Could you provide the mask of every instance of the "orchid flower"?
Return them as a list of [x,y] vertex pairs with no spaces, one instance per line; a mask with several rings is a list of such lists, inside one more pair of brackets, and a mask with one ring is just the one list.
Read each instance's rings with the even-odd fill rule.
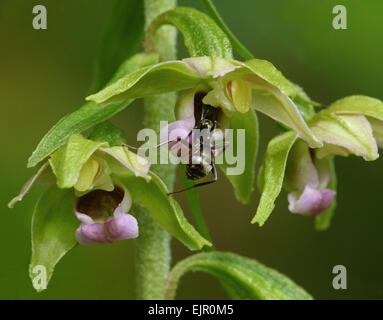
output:
[[25,185],[19,195],[8,204],[12,208],[17,201],[21,201],[35,183],[47,181],[47,176],[51,182],[56,178],[57,186],[62,189],[68,189],[73,188],[75,192],[75,201],[74,213],[82,223],[76,232],[77,240],[82,244],[104,243],[119,240],[134,238],[138,236],[138,227],[136,219],[127,213],[131,207],[132,199],[127,189],[117,184],[112,176],[113,173],[129,170],[138,177],[140,176],[146,179],[151,179],[148,175],[150,164],[146,159],[141,158],[130,151],[124,146],[109,146],[107,142],[100,142],[87,139],[81,135],[77,134],[71,136],[67,143],[51,155],[49,159]]
[[379,100],[363,96],[351,96],[340,100],[313,116],[309,122],[309,126],[313,133],[323,144],[322,148],[313,149],[304,141],[291,131],[286,132],[276,137],[270,141],[265,157],[264,166],[259,178],[262,194],[256,215],[252,223],[258,222],[261,226],[271,213],[276,199],[283,185],[288,190],[289,210],[294,213],[298,213],[307,216],[317,216],[326,213],[324,217],[317,217],[323,220],[322,229],[327,227],[335,205],[335,177],[332,159],[336,156],[346,156],[353,155],[362,157],[365,161],[373,161],[379,157],[378,146],[382,147],[383,109],[383,103]]

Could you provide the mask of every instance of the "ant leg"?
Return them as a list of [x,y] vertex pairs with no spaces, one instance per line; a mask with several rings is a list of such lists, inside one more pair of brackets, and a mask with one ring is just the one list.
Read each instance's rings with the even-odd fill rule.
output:
[[[159,144],[155,146],[151,147],[147,147],[144,149],[156,149],[164,145],[166,145],[173,142],[180,142],[189,147],[192,145],[185,140],[178,137],[177,139],[171,140],[166,141]],[[138,150],[142,147],[135,147],[127,144],[123,144],[121,145],[135,150]]]
[[[146,150],[149,149],[156,149],[160,147],[169,143],[177,141],[178,140],[169,140],[171,141],[166,141],[159,144],[155,146],[151,147],[147,147],[145,148]],[[123,144],[121,145],[131,149],[138,150],[142,148],[140,147],[135,147],[127,144]]]
[[218,178],[217,172],[216,168],[214,164],[212,164],[212,168],[213,180],[208,181],[200,183],[198,183],[190,187],[180,190],[174,192],[168,193],[168,195],[172,195],[174,194],[183,192],[191,189],[196,188],[210,184],[217,182]]

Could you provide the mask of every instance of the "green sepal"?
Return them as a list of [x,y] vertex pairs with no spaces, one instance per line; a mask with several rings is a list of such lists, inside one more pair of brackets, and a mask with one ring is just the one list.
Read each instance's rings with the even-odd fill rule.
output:
[[111,108],[110,103],[118,103],[135,98],[141,98],[147,96],[170,92],[183,90],[195,87],[202,81],[200,76],[193,70],[183,61],[171,61],[157,64],[153,66],[142,68],[134,72],[129,74],[95,94],[88,96],[85,100],[93,101],[102,106],[108,105],[105,109]]
[[224,283],[224,288],[229,288],[231,298],[240,299],[267,300],[308,300],[312,299],[311,295],[287,277],[275,270],[265,266],[253,259],[247,258],[233,253],[215,252],[200,253],[189,257],[178,263],[172,270],[168,279],[165,294],[165,299],[174,299],[180,278],[188,272],[203,272],[213,276]]
[[72,188],[76,183],[81,169],[86,162],[93,154],[96,150],[103,146],[107,147],[108,143],[93,141],[85,138],[79,134],[74,134],[69,139],[67,143],[51,155],[49,159],[49,162],[53,171],[57,178],[57,184],[59,188]]
[[[257,116],[254,110],[250,110],[244,114],[236,112],[230,118],[230,128],[237,132],[237,129],[245,129],[245,168],[243,173],[239,175],[227,175],[227,170],[233,165],[224,164],[218,165],[222,170],[234,188],[235,195],[238,201],[244,204],[249,203],[251,199],[251,196],[254,190],[255,176],[255,167],[259,143],[259,129]],[[238,150],[236,144],[237,140],[234,136],[233,146],[233,150]]]
[[73,191],[59,189],[54,185],[44,192],[37,204],[32,217],[32,253],[30,265],[30,278],[35,289],[40,292],[45,289],[52,276],[55,266],[64,255],[74,247],[77,243],[75,236],[75,232],[80,223],[76,218],[73,209]]
[[261,186],[263,183],[263,186],[260,200],[256,214],[251,222],[252,223],[258,223],[261,227],[271,214],[275,206],[275,201],[279,194],[282,188],[284,180],[286,165],[289,153],[297,138],[297,134],[292,131],[288,131],[272,139],[269,143],[267,148],[263,166],[263,179],[259,178]]
[[272,85],[276,87],[284,94],[292,98],[296,96],[295,86],[286,78],[283,75],[272,63],[266,60],[257,59],[253,59],[245,62],[232,61],[233,64],[241,66],[250,71],[249,74],[253,74],[264,80]]

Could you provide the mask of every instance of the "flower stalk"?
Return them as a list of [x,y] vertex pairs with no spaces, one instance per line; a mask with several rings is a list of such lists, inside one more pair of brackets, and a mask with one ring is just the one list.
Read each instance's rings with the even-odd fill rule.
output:
[[[136,243],[137,247],[136,262],[136,298],[149,300],[152,299],[163,299],[164,289],[166,280],[169,273],[171,260],[171,252],[170,245],[171,237],[163,228],[159,226],[147,212],[141,208],[137,208],[136,212],[141,231]],[[174,121],[174,115],[175,93],[169,93],[145,98],[145,111],[144,124],[146,128],[150,128],[159,132],[159,128],[160,121]],[[176,31],[174,27],[164,26],[156,34],[153,41],[155,51],[159,53],[161,61],[164,61],[176,58]],[[175,7],[176,5],[176,0],[145,0],[145,23],[147,28],[153,20],[162,13]],[[176,166],[170,165],[153,165],[152,169],[165,183],[169,190],[173,190],[176,173]]]

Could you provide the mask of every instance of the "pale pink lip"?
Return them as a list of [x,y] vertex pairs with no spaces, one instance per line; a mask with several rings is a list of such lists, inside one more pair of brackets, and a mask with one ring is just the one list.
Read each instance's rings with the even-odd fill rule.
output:
[[[99,190],[93,191],[78,199],[76,204],[75,213],[77,217],[82,223],[76,232],[76,237],[79,243],[84,245],[88,245],[100,243],[110,243],[121,240],[130,239],[138,237],[138,224],[136,218],[127,213],[131,205],[131,198],[129,193],[125,190],[115,185],[115,190],[111,192]],[[120,201],[114,208],[112,202],[108,203],[111,207],[108,209],[114,210],[111,215],[103,216],[102,212],[107,209],[104,205],[100,208],[100,212],[96,212],[98,207],[102,201],[101,197]]]

